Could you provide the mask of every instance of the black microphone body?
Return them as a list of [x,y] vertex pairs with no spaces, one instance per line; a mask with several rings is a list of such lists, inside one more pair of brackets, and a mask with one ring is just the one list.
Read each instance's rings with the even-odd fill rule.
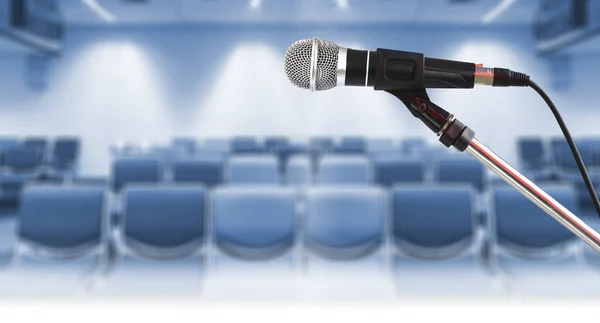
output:
[[[377,89],[384,90],[393,84],[404,83],[411,81],[419,74],[417,70],[422,60],[423,68],[423,80],[426,88],[473,88],[475,84],[476,64],[465,62],[424,57],[420,54],[416,53],[383,49],[378,49],[374,51],[347,49],[346,63],[345,86],[373,86]],[[388,86],[383,85],[383,79]]]

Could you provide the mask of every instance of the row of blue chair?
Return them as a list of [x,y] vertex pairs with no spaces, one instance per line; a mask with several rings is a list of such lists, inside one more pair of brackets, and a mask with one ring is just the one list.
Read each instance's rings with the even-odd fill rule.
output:
[[[484,230],[479,226],[474,205],[474,189],[462,186],[405,186],[397,186],[388,191],[370,186],[323,186],[301,190],[276,186],[242,186],[220,187],[210,191],[199,185],[143,185],[127,187],[123,193],[124,205],[124,221],[116,232],[110,231],[106,189],[98,187],[56,186],[30,186],[25,189],[17,227],[18,246],[13,264],[0,271],[0,292],[7,286],[25,287],[23,282],[54,274],[55,267],[38,268],[43,262],[75,263],[75,274],[68,270],[62,273],[82,284],[81,277],[100,271],[109,281],[112,273],[128,263],[114,260],[127,256],[152,262],[160,259],[160,265],[204,253],[207,245],[214,246],[216,252],[241,261],[277,259],[293,251],[301,240],[302,252],[331,261],[363,259],[388,245],[394,256],[393,270],[401,281],[414,283],[424,266],[431,270],[441,268],[474,271],[491,279],[499,274],[516,279],[529,273],[529,267],[521,268],[523,262],[537,268],[537,276],[549,269],[555,280],[543,283],[563,285],[558,277],[568,277],[573,273],[566,270],[562,276],[553,269],[582,265],[582,245],[573,235],[516,191],[507,187],[495,187],[490,194],[490,213]],[[574,189],[568,186],[553,186],[544,188],[567,208],[576,208]],[[594,272],[592,260],[581,267],[589,274],[584,278],[598,280],[600,273]],[[131,280],[139,279],[143,268],[137,264]],[[586,282],[599,293],[599,286],[592,281]],[[53,281],[40,278],[39,287]],[[61,287],[65,287],[65,280],[59,280]],[[530,278],[520,283],[532,283]],[[433,274],[428,280],[439,278]],[[22,275],[16,281],[13,275]],[[467,276],[464,287],[470,282]]]
[[5,137],[0,139],[0,205],[14,205],[18,200],[22,187],[28,182],[53,178],[60,178],[73,176],[76,171],[80,147],[80,142],[78,138],[64,137],[56,138],[53,144],[45,137],[34,137],[22,139]]
[[[170,172],[172,181],[182,183],[197,183],[212,186],[223,183],[236,184],[279,184],[300,185],[323,184],[361,184],[376,183],[387,187],[402,183],[419,183],[428,182],[426,161],[394,154],[390,154],[371,159],[365,156],[353,155],[327,155],[319,159],[315,165],[308,155],[298,155],[290,158],[285,167],[281,167],[276,157],[269,155],[235,155],[227,159],[220,155],[200,155],[193,159],[184,159],[175,161],[168,167],[157,158],[122,158],[114,161],[112,169],[113,189],[118,190],[130,183],[155,183],[165,181],[168,168]],[[446,157],[436,161],[435,168],[435,180],[442,183],[467,183],[479,190],[483,190],[487,183],[484,167],[477,161],[471,158]],[[284,172],[279,171],[284,168]]]

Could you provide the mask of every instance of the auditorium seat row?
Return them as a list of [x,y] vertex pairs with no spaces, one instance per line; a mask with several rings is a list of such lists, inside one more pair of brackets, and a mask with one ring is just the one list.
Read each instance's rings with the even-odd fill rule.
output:
[[[358,155],[329,155],[319,158],[316,165],[310,157],[305,155],[294,156],[288,160],[286,166],[282,167],[273,155],[235,155],[227,159],[219,155],[211,155],[203,154],[191,159],[183,159],[175,161],[168,166],[156,158],[138,157],[121,158],[114,161],[112,169],[113,188],[117,191],[129,183],[155,183],[169,180],[180,183],[197,183],[209,186],[225,183],[233,185],[268,184],[306,185],[319,184],[366,184],[373,183],[388,187],[396,184],[429,182],[427,167],[424,161],[393,154],[382,155],[372,159]],[[478,190],[483,190],[487,183],[483,165],[474,159],[468,158],[450,157],[438,159],[435,165],[434,180],[441,183],[463,183],[471,185]]]
[[[129,270],[130,276],[120,283],[142,281],[146,270],[158,266],[170,278],[153,282],[169,284],[183,270],[180,278],[190,279],[185,286],[201,276],[206,266],[220,266],[213,258],[226,257],[240,261],[251,268],[259,263],[273,261],[292,254],[291,268],[299,266],[311,270],[311,258],[349,265],[377,253],[391,260],[389,270],[400,289],[415,285],[420,291],[442,277],[447,282],[456,280],[455,274],[463,278],[459,291],[464,291],[470,283],[489,285],[496,279],[506,279],[511,287],[543,289],[553,286],[563,290],[573,285],[600,294],[600,274],[594,264],[595,254],[585,254],[583,246],[572,234],[515,190],[505,186],[493,188],[490,193],[489,211],[485,226],[481,226],[474,204],[475,189],[465,186],[394,186],[389,192],[379,187],[350,185],[313,187],[302,189],[269,185],[253,186],[224,186],[210,190],[198,185],[164,184],[160,185],[130,185],[123,190],[123,222],[113,230],[107,212],[111,209],[109,195],[104,188],[96,186],[28,186],[24,191],[18,218],[13,260],[0,270],[0,292],[12,294],[25,290],[55,284],[52,288],[67,289],[67,282],[98,288],[90,277],[109,282],[122,270]],[[546,191],[569,209],[577,209],[575,191],[569,186],[549,186]],[[569,278],[569,286],[562,280]]]

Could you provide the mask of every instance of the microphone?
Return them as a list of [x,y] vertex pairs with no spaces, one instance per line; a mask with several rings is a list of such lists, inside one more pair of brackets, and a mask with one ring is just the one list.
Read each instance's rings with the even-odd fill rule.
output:
[[313,38],[294,42],[288,49],[285,55],[285,71],[288,78],[293,84],[301,88],[316,91],[328,90],[338,86],[365,86],[372,87],[376,90],[398,90],[424,88],[472,88],[476,85],[483,85],[500,87],[515,86],[528,87],[529,75],[501,68],[490,68],[466,62],[424,57],[421,53],[408,52],[385,49],[378,49],[374,51],[352,49],[341,47],[330,41]]

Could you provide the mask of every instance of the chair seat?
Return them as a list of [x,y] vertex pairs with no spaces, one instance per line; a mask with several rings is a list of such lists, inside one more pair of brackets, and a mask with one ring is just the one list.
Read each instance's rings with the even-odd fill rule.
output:
[[464,257],[460,259],[435,260],[410,258],[402,256],[396,256],[394,260],[394,277],[399,295],[412,297],[417,296],[435,297],[440,296],[465,297],[476,297],[480,296],[491,297],[499,297],[504,295],[501,281],[472,256]]
[[0,270],[0,295],[9,296],[77,296],[84,293],[88,283],[100,263],[100,255],[97,254],[69,260],[45,260],[36,259],[26,256],[21,257],[4,270]]
[[518,295],[523,296],[550,297],[589,296],[600,296],[600,271],[584,261],[582,257],[573,255],[561,259],[537,260],[522,259],[503,257],[498,257],[499,267],[505,274],[507,281],[512,291]]
[[124,296],[131,295],[149,297],[169,295],[197,295],[201,292],[204,282],[206,270],[204,258],[200,256],[193,256],[188,258],[163,260],[144,259],[128,255],[124,255],[118,258],[110,271],[96,282],[92,290],[93,296]]

